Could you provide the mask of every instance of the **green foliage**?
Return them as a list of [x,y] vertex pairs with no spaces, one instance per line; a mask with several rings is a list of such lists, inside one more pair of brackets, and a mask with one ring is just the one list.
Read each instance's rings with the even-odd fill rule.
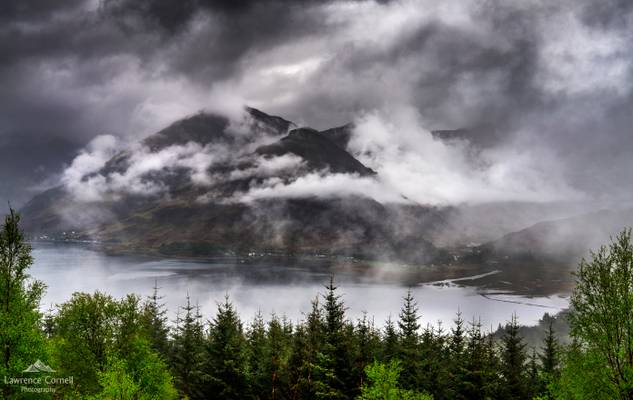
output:
[[169,329],[167,325],[167,311],[164,304],[160,302],[162,298],[158,293],[159,290],[157,282],[155,282],[153,293],[146,301],[143,306],[142,313],[142,322],[150,341],[152,348],[166,360],[169,356]]
[[227,296],[224,303],[219,304],[216,316],[211,323],[206,348],[205,382],[204,389],[207,398],[238,399],[243,399],[248,396],[250,389],[248,384],[246,342],[242,328],[242,324],[236,311]]
[[616,386],[612,384],[610,371],[604,366],[604,362],[601,355],[594,350],[588,349],[583,349],[577,343],[572,345],[565,355],[563,360],[564,368],[562,369],[560,378],[550,383],[548,387],[548,392],[551,393],[551,398],[563,400],[574,400],[578,399],[595,400],[603,400],[620,398],[619,393]]
[[559,374],[560,353],[560,346],[556,338],[552,321],[550,321],[542,349],[541,355],[539,356],[543,373],[551,377],[555,377]]
[[[151,348],[150,341],[142,323],[143,317],[137,296],[130,296],[118,301],[107,295],[97,292],[95,294],[75,293],[69,302],[63,303],[54,319],[53,335],[51,341],[59,372],[65,376],[73,376],[75,386],[65,385],[58,390],[66,396],[72,396],[104,398],[126,398],[143,399],[147,398],[166,399],[176,398],[176,392],[172,385],[172,379],[165,364],[157,353]],[[118,397],[112,397],[114,393],[118,393]]]
[[295,329],[294,337],[292,343],[292,349],[288,364],[289,386],[289,397],[292,399],[311,399],[316,398],[317,388],[318,384],[315,380],[315,370],[317,367],[317,359],[324,344],[324,326],[321,309],[318,297],[312,303],[312,308],[305,321]]
[[592,361],[600,362],[609,375],[610,390],[617,392],[620,399],[633,399],[633,247],[630,228],[619,234],[608,247],[602,246],[597,253],[591,253],[591,261],[581,260],[576,276],[576,286],[572,293],[569,319],[572,335],[592,357]]
[[203,371],[206,361],[204,349],[204,340],[203,327],[200,321],[201,317],[194,306],[191,303],[188,295],[186,305],[182,309],[184,316],[177,318],[175,330],[171,348],[172,350],[170,361],[172,372],[174,376],[174,382],[180,393],[190,399],[204,399],[203,386]]
[[118,399],[123,400],[131,400],[138,399],[140,395],[140,388],[133,380],[131,376],[127,373],[125,363],[121,360],[113,356],[110,359],[107,366],[104,371],[98,373],[99,384],[102,388],[101,392],[91,397],[96,400]]
[[465,398],[463,394],[465,390],[464,384],[468,371],[466,367],[466,338],[465,325],[460,312],[458,311],[455,321],[455,326],[451,331],[451,335],[448,341],[448,356],[449,360],[447,370],[449,383],[447,388],[446,395],[452,398]]
[[274,315],[266,323],[259,313],[246,330],[227,296],[212,320],[204,324],[198,308],[188,300],[170,327],[157,289],[143,304],[135,294],[118,300],[102,293],[77,293],[43,317],[37,309],[44,289],[40,282],[29,280],[27,270],[33,259],[18,226],[19,218],[12,210],[0,231],[0,373],[17,375],[38,358],[53,366],[61,376],[73,376],[75,385],[60,385],[54,396],[19,394],[12,385],[3,385],[1,398],[128,399],[273,399],[419,399],[628,399],[633,398],[633,251],[629,231],[622,232],[608,248],[604,247],[588,261],[581,261],[569,315],[573,344],[567,348],[559,345],[551,322],[541,345],[527,356],[517,319],[513,316],[498,344],[493,334],[483,333],[479,322],[464,323],[459,312],[450,332],[429,325],[420,332],[419,310],[411,291],[407,292],[396,326],[390,317],[381,333],[365,314],[355,324],[345,318],[345,307],[332,278],[320,303],[318,296],[306,318],[295,326]]
[[398,380],[402,370],[399,360],[392,359],[387,365],[376,361],[372,364],[367,366],[365,370],[367,377],[368,383],[362,386],[361,395],[356,399],[361,400],[433,400],[432,396],[419,393],[399,387]]
[[[20,216],[12,208],[0,229],[0,376],[19,376],[23,370],[38,359],[48,360],[44,333],[39,329],[41,316],[38,310],[39,303],[45,288],[42,282],[30,279],[27,271],[33,261],[31,254],[31,247],[25,241],[24,236],[19,227]],[[25,397],[12,386],[2,384],[2,397],[6,399]]]
[[525,351],[525,344],[522,338],[518,335],[519,327],[516,315],[513,315],[511,321],[506,327],[506,334],[502,339],[501,362],[501,370],[503,378],[502,394],[505,399],[528,399],[528,390],[526,376],[524,367],[525,367],[527,357]]
[[420,379],[422,356],[420,352],[419,341],[419,330],[420,326],[418,322],[419,318],[417,304],[410,290],[408,290],[404,300],[404,304],[400,312],[398,322],[399,332],[398,359],[402,361],[403,371],[401,379],[403,387],[410,389],[415,388],[420,383]]
[[269,392],[269,377],[267,369],[267,347],[266,326],[261,312],[258,312],[253,320],[247,333],[248,362],[252,391],[255,399],[260,399],[265,398],[265,394]]
[[457,389],[456,397],[468,399],[484,399],[493,398],[496,394],[499,381],[498,370],[499,361],[491,337],[487,338],[482,334],[480,322],[471,321],[469,328],[464,357],[464,364],[465,372],[463,378],[455,382]]
[[356,391],[353,359],[350,359],[350,344],[348,340],[353,331],[346,330],[344,305],[336,291],[332,277],[324,295],[323,314],[323,344],[317,354],[314,371],[314,382],[316,389],[316,398],[345,399]]
[[366,313],[364,313],[363,318],[358,321],[355,330],[355,339],[357,351],[356,358],[356,364],[355,368],[358,372],[359,376],[358,377],[357,386],[361,387],[364,383],[366,379],[365,372],[365,368],[374,360],[379,356],[380,350],[380,337],[379,333],[375,328],[373,324],[367,317]]
[[61,305],[55,318],[55,333],[53,340],[59,370],[63,375],[73,376],[77,386],[75,389],[80,393],[90,394],[98,392],[100,388],[98,373],[105,370],[108,351],[114,350],[115,328],[118,324],[118,311],[117,302],[110,296],[97,292],[93,295],[82,293],[75,293],[69,301]]
[[382,355],[383,359],[387,361],[397,357],[399,353],[399,337],[394,324],[390,315],[385,326],[383,336]]

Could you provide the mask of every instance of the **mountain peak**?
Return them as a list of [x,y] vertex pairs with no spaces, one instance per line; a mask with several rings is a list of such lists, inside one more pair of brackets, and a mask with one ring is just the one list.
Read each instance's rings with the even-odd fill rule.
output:
[[[202,111],[177,121],[158,132],[146,138],[142,143],[153,151],[157,151],[172,145],[183,145],[189,142],[194,142],[203,145],[214,143],[223,143],[230,144],[235,143],[236,137],[228,129],[231,123],[228,117],[217,114]],[[247,122],[253,131],[263,131],[276,136],[285,134],[295,124],[278,116],[270,115],[251,107],[245,107],[245,111],[251,119]]]
[[276,156],[282,156],[290,153],[298,156],[305,160],[308,165],[311,169],[318,170],[328,169],[332,173],[356,173],[362,176],[375,175],[374,171],[364,165],[345,150],[339,146],[322,133],[311,128],[304,127],[291,130],[289,134],[275,143],[258,148],[256,152],[261,155]]
[[281,117],[267,114],[257,109],[252,107],[246,106],[245,109],[248,114],[256,121],[262,123],[275,130],[280,134],[285,134],[291,127],[296,126],[293,122],[287,120]]

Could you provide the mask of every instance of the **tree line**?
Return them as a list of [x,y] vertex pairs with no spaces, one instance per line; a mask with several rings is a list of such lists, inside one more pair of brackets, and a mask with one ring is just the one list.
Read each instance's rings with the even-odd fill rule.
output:
[[[209,320],[187,296],[174,321],[169,321],[157,286],[152,296],[143,299],[133,294],[117,300],[104,293],[75,293],[69,300],[46,313],[41,313],[38,305],[46,287],[27,274],[32,261],[31,249],[19,227],[19,215],[11,210],[0,231],[0,375],[5,377],[0,393],[3,399],[275,399],[579,399],[633,399],[633,249],[630,231],[624,231],[610,244],[580,263],[568,316],[572,340],[570,345],[560,345],[551,323],[541,346],[529,349],[520,334],[517,318],[512,315],[500,340],[483,330],[479,321],[464,321],[458,312],[451,329],[420,325],[420,310],[411,292],[407,292],[397,316],[378,328],[367,315],[354,322],[346,318],[346,307],[332,278],[301,321],[296,323],[275,315],[266,320],[259,312],[251,321],[243,321],[227,296]],[[38,358],[53,369],[55,377],[73,376],[72,383],[55,384],[54,391],[42,393],[25,392],[20,385],[7,384],[6,378],[29,375],[25,370]]]

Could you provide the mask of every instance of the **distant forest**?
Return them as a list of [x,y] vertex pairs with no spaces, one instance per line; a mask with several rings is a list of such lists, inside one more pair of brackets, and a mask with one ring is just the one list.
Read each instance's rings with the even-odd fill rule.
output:
[[209,321],[183,292],[184,306],[178,311],[176,321],[169,321],[157,287],[147,299],[131,294],[120,300],[103,293],[75,293],[69,300],[44,314],[38,309],[46,286],[27,275],[33,260],[30,247],[19,227],[19,215],[11,210],[0,230],[0,374],[3,378],[0,394],[6,399],[372,399],[633,399],[633,248],[629,229],[579,265],[569,311],[564,316],[568,322],[570,343],[559,343],[553,319],[548,319],[547,333],[540,344],[529,348],[513,315],[501,334],[485,333],[478,321],[464,321],[458,313],[451,330],[419,325],[420,311],[412,293],[404,293],[403,305],[381,329],[367,316],[353,322],[346,317],[346,307],[332,278],[313,302],[302,321],[294,324],[280,315],[265,319],[261,314],[246,322],[241,319],[228,297],[218,305],[217,313]]

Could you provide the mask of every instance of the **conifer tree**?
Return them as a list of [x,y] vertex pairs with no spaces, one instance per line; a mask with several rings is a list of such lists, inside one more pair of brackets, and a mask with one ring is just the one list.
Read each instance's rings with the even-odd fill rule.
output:
[[349,392],[356,388],[350,388],[349,383],[354,382],[353,363],[349,355],[349,349],[345,329],[345,306],[336,292],[337,288],[334,284],[333,277],[331,277],[324,296],[323,313],[323,325],[324,341],[322,349],[317,355],[315,366],[315,381],[317,398],[338,398],[343,399],[348,398]]
[[538,363],[538,356],[535,348],[532,348],[532,351],[529,357],[528,363],[527,380],[527,388],[528,398],[531,399],[537,396],[539,396],[544,393],[544,388],[541,383],[540,374],[540,369]]
[[502,393],[504,398],[509,399],[527,399],[528,395],[525,372],[526,357],[525,350],[526,346],[522,338],[519,334],[519,327],[516,315],[513,315],[511,321],[506,327],[506,332],[502,339],[501,364],[501,371],[503,375],[503,384]]
[[302,399],[316,399],[315,368],[316,368],[317,356],[321,351],[324,343],[324,326],[318,295],[312,302],[312,308],[305,321],[298,325],[294,333],[292,344],[292,353],[288,362],[289,386],[290,398],[295,400]]
[[543,343],[542,352],[540,356],[540,361],[542,366],[542,370],[544,374],[550,377],[556,377],[559,369],[559,344],[553,329],[553,320],[549,320],[548,329]]
[[466,339],[464,329],[464,323],[460,311],[457,312],[457,317],[454,322],[455,326],[451,330],[451,335],[448,341],[448,363],[447,367],[449,376],[449,382],[447,389],[448,390],[447,394],[452,398],[464,398],[461,394],[463,390],[463,384],[466,372],[465,359],[465,345]]
[[468,338],[465,351],[465,367],[466,373],[462,380],[462,384],[458,387],[456,398],[471,399],[477,400],[486,398],[484,390],[486,379],[486,375],[484,369],[486,365],[486,354],[484,342],[485,340],[482,335],[481,328],[481,323],[473,320],[470,324],[468,331]]
[[258,399],[266,398],[266,393],[268,393],[270,380],[266,369],[267,351],[266,327],[261,311],[258,311],[254,319],[249,328],[246,336],[247,340],[248,354],[249,378],[252,388],[253,398]]
[[380,348],[380,337],[373,324],[368,318],[366,313],[363,313],[363,317],[358,322],[355,329],[355,339],[358,352],[356,356],[356,369],[359,373],[357,386],[360,387],[365,383],[365,367],[373,362],[378,356]]
[[450,378],[448,367],[449,360],[446,342],[446,338],[440,322],[438,330],[429,325],[424,331],[420,345],[422,362],[421,361],[420,375],[418,381],[418,388],[433,393],[435,399],[443,399],[448,398],[450,386],[449,383]]
[[309,346],[307,331],[305,323],[300,323],[296,328],[294,332],[291,351],[287,369],[288,375],[288,385],[287,390],[290,399],[296,400],[305,398],[310,399],[315,397],[315,392],[313,386],[313,366],[316,355]]
[[200,315],[197,308],[192,305],[188,294],[186,300],[186,305],[182,308],[183,316],[177,318],[175,331],[173,341],[171,357],[171,365],[176,387],[182,395],[194,400],[206,398],[203,391],[204,345],[204,339],[203,328]]
[[382,358],[385,362],[398,357],[400,349],[399,344],[399,336],[397,330],[393,321],[390,314],[387,320],[384,329],[382,340],[383,343],[382,348]]
[[288,345],[284,326],[277,316],[273,315],[268,325],[267,338],[267,349],[266,356],[267,366],[266,371],[269,381],[269,387],[265,399],[276,400],[284,398],[283,389],[286,383],[285,370],[288,358]]
[[451,329],[451,334],[449,342],[449,349],[450,353],[454,356],[459,356],[463,353],[465,341],[464,322],[462,316],[461,311],[458,311],[456,318],[454,321],[455,327]]
[[166,360],[169,356],[169,328],[167,324],[167,311],[165,308],[165,304],[161,302],[162,298],[159,294],[158,282],[155,281],[152,295],[148,297],[143,306],[142,318],[144,326],[147,332],[152,348]]
[[499,394],[502,387],[503,387],[502,376],[502,367],[497,345],[493,335],[489,333],[488,335],[484,336],[484,349],[485,361],[483,371],[485,377],[483,391],[487,397],[494,397]]
[[207,361],[205,371],[206,386],[205,386],[206,398],[220,398],[230,400],[245,399],[250,393],[247,376],[247,360],[245,348],[245,340],[240,319],[227,295],[225,301],[218,305],[217,313],[210,325],[207,343]]
[[400,379],[402,386],[406,389],[415,389],[419,386],[421,369],[421,355],[419,345],[419,330],[420,326],[418,322],[419,318],[417,304],[410,290],[408,290],[399,317],[398,323],[400,338],[398,357],[402,363],[402,373]]

